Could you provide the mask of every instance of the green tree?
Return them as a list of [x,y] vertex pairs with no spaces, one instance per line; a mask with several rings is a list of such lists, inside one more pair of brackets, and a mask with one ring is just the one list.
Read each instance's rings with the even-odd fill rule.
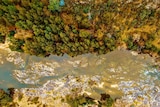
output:
[[18,21],[15,23],[16,28],[17,27],[23,29],[28,29],[27,23],[24,21],[20,21],[22,20]]
[[13,51],[23,52],[22,47],[24,43],[24,41],[23,40],[15,39],[13,36],[10,41],[12,43],[9,44],[9,48]]
[[0,32],[0,43],[4,43],[5,41],[5,36],[2,36]]
[[8,12],[11,14],[16,14],[18,11],[14,5],[8,5],[7,8],[8,8]]
[[48,9],[53,12],[56,11],[60,11],[59,0],[49,0],[49,2]]

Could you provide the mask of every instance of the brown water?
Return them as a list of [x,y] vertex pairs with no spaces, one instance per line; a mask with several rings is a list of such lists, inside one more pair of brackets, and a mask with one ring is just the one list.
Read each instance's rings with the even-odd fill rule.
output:
[[[121,96],[125,95],[125,93],[129,92],[124,90],[132,90],[131,87],[136,88],[145,85],[149,85],[149,87],[159,87],[160,80],[160,76],[159,71],[155,73],[149,74],[149,76],[145,75],[146,71],[150,71],[149,66],[154,65],[154,59],[149,56],[144,54],[138,55],[133,54],[129,51],[119,51],[117,50],[104,55],[87,54],[78,56],[73,58],[66,55],[62,57],[55,56],[51,56],[47,58],[40,58],[35,56],[31,56],[24,54],[10,52],[9,54],[7,51],[0,50],[0,59],[3,63],[0,64],[0,80],[1,88],[8,88],[12,87],[19,88],[28,87],[26,88],[33,87],[38,87],[42,85],[49,80],[56,80],[68,75],[72,75],[77,77],[81,75],[86,75],[87,77],[91,77],[96,75],[100,76],[101,80],[101,87],[88,88],[90,89],[86,90],[92,93],[91,97],[100,98],[99,93],[108,93],[114,97]],[[143,89],[135,93],[142,93]],[[152,81],[154,83],[150,84],[148,81]],[[129,87],[132,82],[134,85]],[[16,59],[11,61],[12,58]],[[159,75],[159,77],[155,76]],[[128,87],[127,89],[124,87]],[[149,88],[146,89],[149,90]]]

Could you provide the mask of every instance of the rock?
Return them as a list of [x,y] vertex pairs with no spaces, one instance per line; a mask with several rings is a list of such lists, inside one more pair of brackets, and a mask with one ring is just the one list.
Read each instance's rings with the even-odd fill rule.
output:
[[156,101],[160,102],[160,92],[156,95],[155,99]]
[[109,96],[111,95],[104,93],[102,93],[101,96],[100,100],[103,101],[111,97]]
[[115,100],[114,107],[122,107],[122,102],[120,98],[115,98]]

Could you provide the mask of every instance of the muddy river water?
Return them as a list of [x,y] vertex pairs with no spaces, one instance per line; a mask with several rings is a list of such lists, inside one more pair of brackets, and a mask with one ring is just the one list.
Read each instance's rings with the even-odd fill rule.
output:
[[117,50],[104,55],[88,54],[78,56],[73,58],[66,55],[62,56],[56,56],[52,55],[52,56],[46,58],[42,58],[38,57],[15,52],[9,52],[5,50],[1,49],[0,52],[0,88],[6,89],[12,87],[17,88],[21,88],[40,87],[49,80],[55,80],[63,77],[67,75],[71,75],[76,76],[84,75],[88,77],[94,76],[96,75],[100,77],[101,83],[99,88],[94,88],[87,90],[93,94],[91,95],[97,98],[99,93],[108,93],[114,97],[121,96],[125,99],[130,100],[134,100],[138,97],[142,96],[144,101],[156,99],[160,103],[160,99],[157,94],[160,93],[160,73],[158,69],[151,67],[154,63],[154,59],[149,56],[144,54],[138,55],[134,52],[128,51],[121,51]]

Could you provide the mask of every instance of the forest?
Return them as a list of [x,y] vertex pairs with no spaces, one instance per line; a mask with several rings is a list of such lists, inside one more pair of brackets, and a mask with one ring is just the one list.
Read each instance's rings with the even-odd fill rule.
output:
[[13,51],[17,51],[27,53],[33,55],[44,57],[51,55],[60,55],[67,54],[73,57],[79,55],[86,53],[91,53],[104,54],[108,52],[112,51],[116,49],[125,49],[137,51],[139,53],[146,53],[152,56],[159,56],[160,54],[160,8],[153,3],[149,8],[148,4],[151,3],[144,0],[135,0],[132,2],[126,2],[123,0],[92,0],[88,1],[84,0],[0,0],[0,42],[5,44],[5,40],[9,42],[9,48]]

